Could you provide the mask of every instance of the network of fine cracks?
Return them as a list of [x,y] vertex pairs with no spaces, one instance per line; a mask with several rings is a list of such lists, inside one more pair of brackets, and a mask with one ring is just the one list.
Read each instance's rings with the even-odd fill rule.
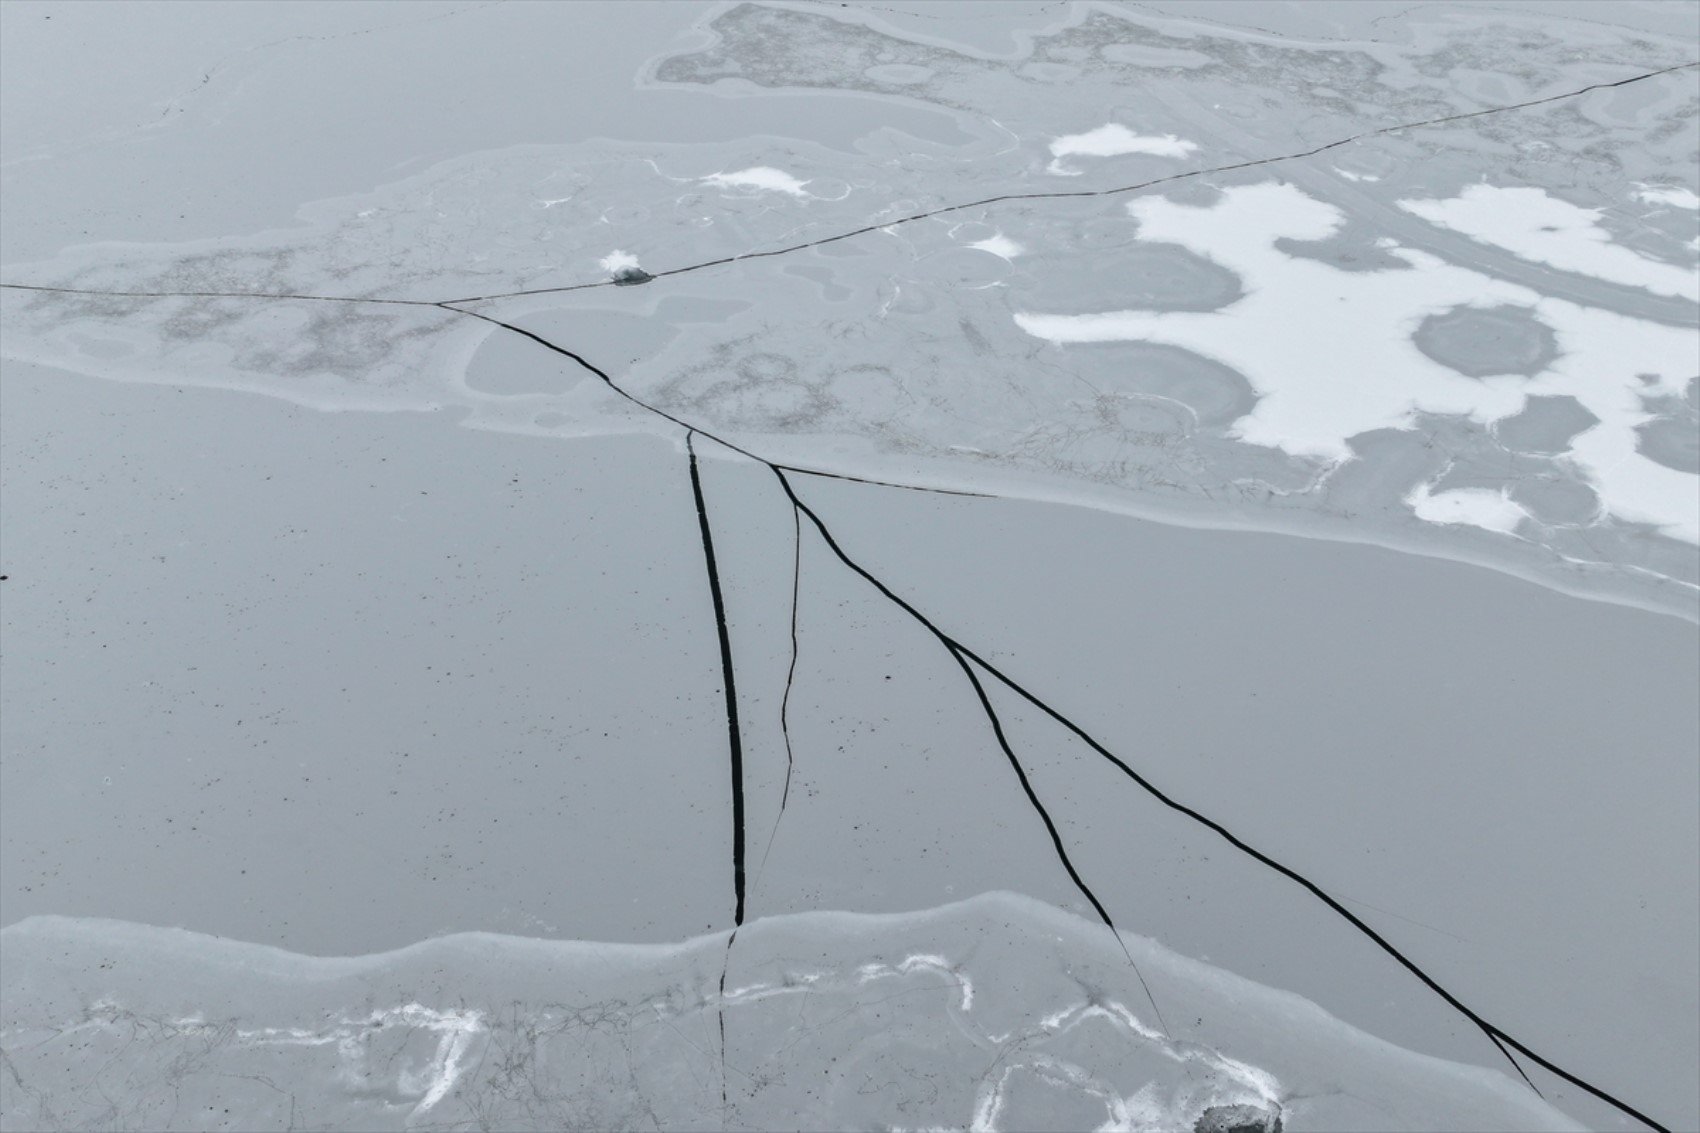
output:
[[[791,506],[795,537],[791,619],[791,659],[780,713],[788,767],[778,815],[762,859],[764,865],[788,800],[794,760],[787,714],[797,661],[797,606],[801,591],[801,546],[804,518],[837,559],[887,600],[929,632],[961,669],[1028,802],[1048,832],[1060,865],[1120,944],[1166,1032],[1158,1004],[1108,912],[1070,860],[1064,838],[1030,782],[1025,767],[1009,742],[980,674],[987,675],[1058,723],[1155,801],[1218,835],[1237,851],[1300,886],[1474,1025],[1507,1059],[1530,1088],[1539,1091],[1518,1059],[1518,1055],[1654,1130],[1668,1133],[1668,1128],[1614,1095],[1555,1064],[1470,1008],[1400,950],[1312,880],[1266,854],[1203,813],[1169,796],[1083,729],[980,654],[947,632],[848,554],[819,514],[800,497],[788,473],[947,495],[984,496],[978,493],[864,478],[775,462],[637,397],[580,354],[520,326],[466,306],[475,303],[612,286],[612,279],[580,284],[515,291],[439,301],[316,294],[203,291],[129,292],[4,283],[0,288],[38,292],[138,297],[237,298],[431,307],[479,320],[527,339],[576,363],[629,403],[682,429],[718,637],[727,725],[732,815],[734,914],[720,977],[720,1025],[722,1101],[726,1105],[724,992],[733,945],[746,914],[746,833],[742,737],[730,634],[696,443],[702,437],[774,473]],[[1699,67],[1700,63],[1687,63],[1524,102],[1365,131],[1304,150],[1180,173],[1140,183],[1102,189],[1006,194],[934,209],[778,249],[751,252],[652,273],[653,279],[751,260],[780,256],[949,213],[1011,201],[1112,196],[1205,176],[1309,157],[1368,138],[1524,109]]]

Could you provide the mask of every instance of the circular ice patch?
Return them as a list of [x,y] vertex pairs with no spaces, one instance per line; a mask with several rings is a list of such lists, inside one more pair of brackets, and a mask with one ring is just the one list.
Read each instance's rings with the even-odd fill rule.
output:
[[1460,306],[1425,319],[1413,334],[1413,343],[1428,357],[1466,376],[1478,378],[1504,374],[1534,375],[1547,368],[1559,353],[1554,333],[1527,308],[1506,305],[1490,308]]

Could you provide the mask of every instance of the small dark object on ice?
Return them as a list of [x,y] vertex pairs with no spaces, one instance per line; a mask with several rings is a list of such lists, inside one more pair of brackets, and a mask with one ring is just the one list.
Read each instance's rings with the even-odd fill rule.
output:
[[1194,1125],[1194,1133],[1281,1133],[1283,1126],[1280,1110],[1245,1104],[1207,1107]]
[[618,286],[632,286],[650,282],[654,277],[650,274],[637,267],[624,267],[612,273],[612,282]]

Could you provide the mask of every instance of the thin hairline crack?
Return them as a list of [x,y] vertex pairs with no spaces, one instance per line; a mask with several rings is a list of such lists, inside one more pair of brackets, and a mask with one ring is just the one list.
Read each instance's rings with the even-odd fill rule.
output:
[[[1310,157],[1357,142],[1403,132],[1512,112],[1576,98],[1595,91],[1619,88],[1684,70],[1700,68],[1700,60],[1643,72],[1618,80],[1595,83],[1542,98],[1366,130],[1305,149],[1177,173],[1140,182],[1091,190],[1063,190],[1004,194],[943,206],[776,249],[747,252],[649,273],[652,280],[758,259],[774,258],[951,213],[1013,201],[1078,199],[1121,195],[1183,181]],[[621,285],[611,278],[581,283],[434,300],[290,293],[198,291],[131,292],[0,282],[0,288],[56,293],[146,298],[238,298],[363,303],[455,309],[450,305],[580,291]]]
[[[985,494],[869,479],[775,462],[637,396],[580,354],[516,324],[462,305],[611,286],[613,279],[596,282],[441,300],[278,293],[201,291],[114,291],[0,282],[0,288],[37,292],[143,298],[219,298],[369,304],[433,308],[479,320],[535,342],[597,376],[613,393],[682,430],[717,629],[729,744],[733,831],[734,916],[720,979],[722,998],[734,941],[746,915],[746,868],[745,791],[741,733],[729,629],[695,442],[701,436],[773,472],[791,505],[796,535],[792,604],[792,656],[780,715],[787,748],[786,798],[794,762],[786,717],[796,666],[796,604],[801,584],[801,520],[806,517],[840,562],[930,632],[962,669],[1032,808],[1045,825],[1062,866],[1134,963],[1112,919],[1070,861],[1062,835],[1034,791],[978,674],[987,674],[1058,723],[1162,805],[1211,830],[1243,854],[1305,889],[1479,1029],[1539,1094],[1515,1053],[1621,1112],[1662,1133],[1668,1128],[1617,1097],[1556,1065],[1474,1011],[1373,928],[1310,879],[1255,848],[1205,814],[1170,797],[1079,726],[964,643],[949,634],[845,552],[820,516],[798,495],[787,473],[950,495],[977,496]],[[1304,150],[1180,173],[1144,182],[1105,189],[1006,194],[942,207],[778,249],[745,253],[652,273],[656,279],[754,259],[771,258],[954,212],[1012,201],[1114,196],[1190,179],[1309,157],[1365,139],[1543,105],[1700,66],[1697,62],[1681,64],[1534,100],[1365,131]],[[722,1098],[726,1102],[724,1012],[720,1019]],[[1135,964],[1133,968],[1156,1011],[1156,1001]]]

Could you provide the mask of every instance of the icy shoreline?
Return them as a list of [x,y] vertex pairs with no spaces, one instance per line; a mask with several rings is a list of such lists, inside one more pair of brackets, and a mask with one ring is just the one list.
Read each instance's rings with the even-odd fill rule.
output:
[[[1072,1114],[1106,1130],[1187,1128],[1208,1105],[1277,1106],[1288,1129],[1578,1129],[1505,1074],[1412,1054],[1353,1029],[1304,1000],[1176,955],[1147,939],[1125,934],[1132,965],[1106,930],[1030,899],[999,892],[926,912],[887,916],[818,912],[759,919],[739,931],[723,993],[718,989],[727,938],[718,932],[675,945],[611,945],[463,933],[361,958],[319,958],[177,930],[92,919],[37,917],[3,929],[7,1128],[30,1128],[49,1115],[73,1126],[101,1118],[116,1128],[457,1128],[471,1121],[516,1128],[649,1123],[665,1128],[881,1125],[888,1128],[1021,1128],[1025,1116]],[[1133,965],[1163,1006],[1169,1034],[1149,1014]]]

